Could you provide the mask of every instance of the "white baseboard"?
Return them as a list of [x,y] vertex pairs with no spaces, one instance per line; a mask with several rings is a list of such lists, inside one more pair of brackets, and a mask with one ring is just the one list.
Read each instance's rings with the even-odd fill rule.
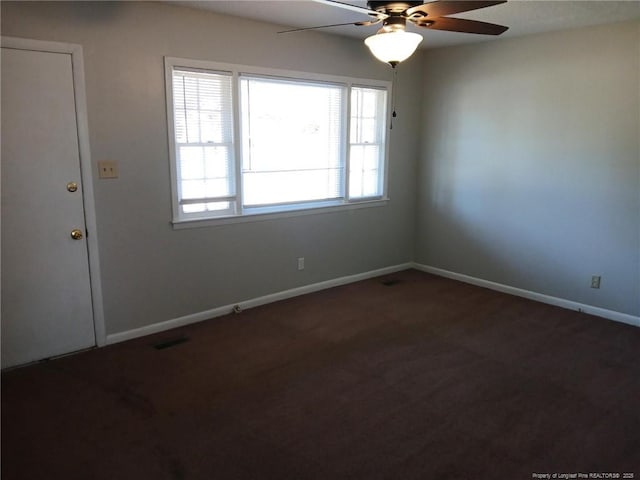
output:
[[278,301],[326,289],[351,283],[408,269],[414,268],[414,264],[410,262],[366,272],[342,277],[283,291],[218,307],[204,311],[134,329],[107,335],[105,344],[112,344],[156,333],[225,315],[231,313],[236,304],[243,310]]
[[412,268],[425,272],[479,286],[576,311],[580,311],[608,319],[640,327],[640,317],[534,292],[465,275],[434,267],[413,262],[409,262],[366,272],[342,277],[278,292],[271,294],[226,305],[122,332],[107,335],[105,344],[112,344],[184,326],[228,314],[232,312],[236,304],[243,310],[278,301],[326,289],[396,272]]
[[418,263],[414,263],[413,268],[425,272],[479,286],[513,295],[572,310],[574,310],[639,327],[640,327],[640,317],[585,304],[534,292],[506,285],[493,282],[470,276]]

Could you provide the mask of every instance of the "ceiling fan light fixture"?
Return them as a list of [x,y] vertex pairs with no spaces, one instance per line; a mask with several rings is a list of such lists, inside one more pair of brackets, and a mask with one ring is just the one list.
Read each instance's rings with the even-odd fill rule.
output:
[[420,34],[401,30],[393,30],[388,32],[382,29],[375,34],[365,39],[365,43],[375,57],[381,61],[389,64],[393,67],[411,56],[415,51],[423,38]]

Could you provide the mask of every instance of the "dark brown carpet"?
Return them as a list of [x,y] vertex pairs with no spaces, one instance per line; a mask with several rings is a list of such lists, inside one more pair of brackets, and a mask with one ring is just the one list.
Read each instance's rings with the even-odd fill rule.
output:
[[[534,473],[634,473],[640,479],[640,329],[413,271],[406,271],[268,305],[173,331],[2,373],[2,479],[408,479],[532,479]],[[162,350],[152,346],[183,335],[191,340]],[[390,278],[399,282],[385,287],[381,282]]]

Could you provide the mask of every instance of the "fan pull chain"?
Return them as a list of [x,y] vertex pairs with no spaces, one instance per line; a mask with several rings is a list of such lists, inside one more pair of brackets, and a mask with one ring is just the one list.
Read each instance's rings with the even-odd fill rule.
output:
[[397,117],[396,108],[396,94],[397,74],[397,70],[395,66],[396,65],[392,65],[393,74],[392,83],[392,110],[393,108],[392,115],[390,121],[390,130],[394,129],[393,128],[393,119]]

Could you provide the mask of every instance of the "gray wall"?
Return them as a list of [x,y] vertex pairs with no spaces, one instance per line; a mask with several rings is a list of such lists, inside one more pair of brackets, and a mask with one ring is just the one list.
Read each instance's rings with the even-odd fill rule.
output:
[[[416,254],[417,262],[475,277],[633,315],[640,315],[640,78],[640,23],[633,22],[429,51],[425,57],[422,124],[423,150],[419,171]],[[602,289],[589,288],[592,274],[602,275]]]
[[[170,224],[171,206],[164,82],[163,55],[348,76],[391,80],[391,71],[369,55],[361,41],[310,32],[292,35],[276,35],[276,26],[170,5],[147,2],[83,3],[25,3],[2,2],[2,35],[82,44],[84,53],[90,139],[93,162],[110,159],[119,162],[119,180],[94,180],[106,327],[108,333],[116,333],[307,284],[412,261],[413,249],[419,121],[420,114],[421,66],[419,56],[403,65],[397,96],[400,115],[391,134],[389,192],[391,199],[388,206],[267,221],[174,231]],[[298,273],[296,257],[306,257],[306,269]]]

